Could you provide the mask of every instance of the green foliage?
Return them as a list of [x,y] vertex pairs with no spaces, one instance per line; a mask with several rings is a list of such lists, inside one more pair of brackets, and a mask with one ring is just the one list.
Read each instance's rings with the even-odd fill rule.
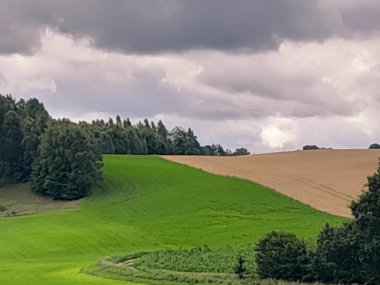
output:
[[45,109],[42,103],[40,103],[37,99],[33,98],[27,101],[24,106],[22,110],[23,116],[23,133],[22,146],[24,149],[23,161],[24,165],[24,179],[26,180],[30,176],[32,169],[32,165],[36,158],[37,154],[38,148],[41,142],[41,138],[47,128],[50,118],[49,114]]
[[362,231],[369,231],[369,234],[380,236],[380,177],[380,164],[377,170],[372,176],[367,177],[368,183],[367,182],[368,190],[361,195],[357,201],[353,201],[351,205],[352,213],[355,218],[356,222]]
[[180,271],[143,267],[145,268],[136,267],[136,262],[145,255],[151,253],[137,253],[124,256],[113,256],[109,258],[103,258],[93,265],[82,268],[81,272],[94,275],[99,277],[130,281],[147,284],[167,285],[170,284],[209,284],[232,285],[265,285],[293,284],[271,279],[262,280],[253,275],[245,275],[245,260],[239,255],[234,271],[234,274],[230,273],[206,271],[202,272]]
[[12,177],[16,180],[20,180],[23,176],[23,153],[24,151],[21,143],[23,138],[22,125],[21,119],[15,110],[10,110],[5,114],[3,124],[2,126],[4,135],[4,144],[3,148],[4,152],[3,157],[4,161],[8,164],[9,170],[7,175]]
[[362,274],[362,266],[360,258],[360,253],[362,241],[357,227],[355,223],[350,222],[341,227],[336,228],[326,225],[318,237],[316,250],[311,253],[314,257],[310,266],[313,271],[314,276],[312,279],[328,283],[341,283],[345,284],[358,283],[363,283],[365,278]]
[[36,99],[30,99],[26,102],[22,99],[17,102],[10,95],[4,96],[0,95],[0,185],[4,183],[5,179],[16,181],[27,181],[31,172],[31,166],[36,156],[37,149],[40,142],[40,138],[46,128],[48,120],[50,119],[48,114],[41,103]]
[[[213,248],[223,247],[227,244],[244,244],[256,242],[259,237],[269,231],[276,229],[295,232],[300,237],[310,239],[316,236],[320,228],[327,222],[335,226],[341,224],[345,219],[322,213],[259,185],[243,180],[213,175],[188,167],[169,162],[154,156],[133,156],[105,155],[104,178],[93,191],[94,195],[82,200],[74,210],[59,210],[20,217],[0,218],[0,261],[1,267],[0,284],[13,285],[130,285],[134,283],[97,277],[80,272],[82,267],[92,264],[102,257],[110,255],[124,255],[130,253],[183,247],[190,248],[205,244]],[[260,284],[267,281],[256,281],[249,284]],[[267,284],[279,284],[269,280]],[[160,284],[169,284],[163,280]],[[232,274],[236,281],[236,275]]]
[[197,155],[201,154],[201,148],[196,136],[194,135],[193,131],[189,128],[187,132],[181,128],[179,127],[175,127],[169,134],[169,138],[173,145],[174,149],[174,154],[181,155]]
[[307,274],[307,248],[305,242],[302,240],[297,238],[295,234],[274,231],[267,234],[259,240],[255,248],[257,269],[260,278],[270,278],[288,280],[293,281],[300,280]]
[[228,246],[220,248],[199,247],[187,249],[169,250],[152,252],[144,255],[135,261],[135,267],[142,270],[151,269],[161,269],[182,272],[203,272],[226,273],[232,274],[236,273],[236,262],[240,257],[242,260],[247,260],[245,268],[242,263],[239,269],[241,274],[246,273],[251,275],[255,273],[255,266],[252,245],[237,245],[235,246]]
[[380,163],[377,170],[373,175],[368,177],[368,190],[361,195],[357,201],[352,202],[351,207],[353,216],[355,217],[355,224],[357,227],[360,234],[361,241],[361,250],[359,254],[361,263],[363,266],[363,271],[367,282],[380,283],[380,201]]
[[[220,145],[201,147],[191,127],[186,131],[178,126],[169,132],[161,120],[157,124],[147,119],[133,126],[129,118],[122,120],[118,114],[115,121],[111,118],[106,122],[102,120],[97,120],[89,124],[85,122],[81,122],[77,125],[94,138],[94,144],[97,152],[104,154],[168,154],[191,155],[227,155]],[[30,179],[33,164],[37,160],[38,150],[41,143],[41,139],[46,130],[51,119],[43,104],[34,98],[26,101],[22,99],[17,101],[9,95],[5,96],[0,95],[0,186],[4,185],[6,181],[20,181],[24,182]],[[61,178],[67,181],[67,176]],[[48,192],[39,190],[40,193]],[[243,148],[237,151],[244,151]]]
[[237,263],[234,269],[234,273],[237,274],[237,275],[239,279],[243,279],[245,276],[247,270],[245,266],[245,261],[242,256],[239,256],[238,259]]
[[376,143],[374,143],[370,145],[369,148],[370,149],[380,149],[380,144]]
[[33,165],[32,190],[38,193],[51,196],[60,199],[76,199],[87,195],[92,185],[99,180],[101,176],[102,164],[102,157],[96,150],[94,140],[85,129],[65,119],[64,120],[52,121],[43,135],[37,158]]
[[317,150],[320,148],[318,146],[314,145],[305,145],[304,147],[303,145],[303,150]]
[[93,266],[83,268],[82,272],[100,277],[112,279],[136,282],[146,284],[163,285],[174,284],[172,285],[181,284],[209,284],[232,285],[276,284],[272,281],[261,281],[250,278],[248,279],[238,279],[234,274],[218,273],[206,272],[202,273],[194,272],[182,272],[159,269],[150,269],[140,270],[131,265],[126,265],[130,262],[134,262],[132,260],[128,260],[124,263],[115,263],[110,259],[103,259]]
[[202,147],[201,150],[201,154],[203,155],[220,156],[226,156],[227,154],[227,153],[224,149],[220,144],[214,145],[216,144],[211,144],[213,145],[207,145]]
[[242,148],[238,148],[231,154],[235,156],[244,155],[249,155],[250,153],[246,148],[240,147]]
[[98,149],[105,154],[162,154],[185,155],[217,155],[221,156],[230,155],[244,155],[249,154],[248,150],[244,148],[237,148],[234,153],[229,153],[225,151],[221,145],[211,145],[201,146],[191,127],[187,131],[178,126],[169,131],[161,120],[158,121],[157,126],[154,122],[147,119],[134,125],[133,126],[129,119],[121,121],[120,116],[116,116],[116,125],[111,117],[107,124],[102,120],[93,121],[91,125],[85,125],[95,136]]
[[101,153],[108,154],[167,154],[190,155],[226,155],[221,146],[217,149],[212,149],[214,145],[212,146],[201,147],[192,129],[189,128],[186,132],[182,127],[176,127],[169,132],[161,120],[158,121],[157,126],[153,121],[149,122],[146,118],[143,122],[139,122],[133,126],[129,119],[121,121],[120,116],[116,116],[116,125],[112,118],[106,123],[102,120],[93,121],[91,125],[84,126],[95,135],[97,147]]
[[[321,232],[317,241],[317,245],[315,249],[308,249],[306,256],[303,251],[298,254],[298,258],[303,261],[307,269],[297,275],[292,275],[280,274],[279,268],[284,268],[284,262],[290,257],[286,252],[289,247],[293,247],[295,237],[289,238],[292,234],[281,236],[271,233],[264,237],[259,243],[257,257],[256,257],[258,269],[260,276],[276,278],[287,280],[300,280],[319,281],[333,283],[351,283],[380,284],[380,278],[380,168],[380,164],[378,169],[372,176],[368,177],[368,190],[361,195],[358,200],[352,202],[351,207],[354,220],[338,228],[327,225]],[[296,253],[292,262],[294,264],[293,269],[297,267],[295,262],[297,255]],[[283,257],[280,253],[287,254]]]

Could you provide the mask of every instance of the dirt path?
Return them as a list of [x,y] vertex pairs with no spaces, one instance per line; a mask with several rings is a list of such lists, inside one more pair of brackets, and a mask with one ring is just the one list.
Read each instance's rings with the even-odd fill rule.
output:
[[235,157],[178,156],[163,156],[163,158],[176,162],[202,169],[209,172],[223,175],[234,176],[254,181],[273,189],[319,210],[342,216],[350,216],[350,210],[348,206],[351,200],[356,199],[365,188],[366,177],[372,174],[377,169],[380,150],[318,150],[316,151],[303,151],[263,154]]

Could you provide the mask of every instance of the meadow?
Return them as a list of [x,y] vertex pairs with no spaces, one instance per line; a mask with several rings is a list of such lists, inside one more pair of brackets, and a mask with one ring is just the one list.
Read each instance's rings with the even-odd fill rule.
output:
[[12,285],[17,284],[29,285],[132,284],[128,282],[101,278],[81,272],[82,268],[93,264],[104,256],[131,254],[135,252],[197,247],[206,245],[212,248],[222,247],[232,244],[246,244],[253,243],[266,232],[273,230],[291,231],[311,242],[326,222],[335,225],[342,224],[346,219],[323,213],[255,183],[235,178],[218,176],[192,168],[167,161],[155,156],[124,156],[110,155],[105,157],[104,179],[91,196],[74,207],[54,210],[27,215],[0,218],[0,284]]

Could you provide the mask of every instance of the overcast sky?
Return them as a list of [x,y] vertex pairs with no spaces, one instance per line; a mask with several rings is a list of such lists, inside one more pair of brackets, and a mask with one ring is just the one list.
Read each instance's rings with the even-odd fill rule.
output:
[[219,143],[229,148],[243,146],[254,152],[274,151],[298,149],[307,144],[338,148],[366,148],[371,143],[380,141],[380,0],[246,0],[206,0],[202,1],[152,0],[121,1],[69,0],[56,1],[0,0],[0,93],[26,98],[38,97],[54,117],[68,117],[74,120],[89,120],[119,115],[137,120],[147,117],[154,120],[162,119],[169,128],[178,125],[193,128],[202,144]]

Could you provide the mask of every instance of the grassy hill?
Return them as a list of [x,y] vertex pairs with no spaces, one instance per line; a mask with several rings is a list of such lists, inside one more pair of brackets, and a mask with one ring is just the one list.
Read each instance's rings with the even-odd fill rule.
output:
[[30,215],[0,218],[0,284],[47,285],[106,284],[129,284],[128,282],[103,279],[80,273],[81,268],[95,262],[102,256],[135,252],[145,250],[200,246],[206,244],[211,247],[254,242],[264,233],[271,230],[288,230],[308,239],[313,239],[325,223],[338,224],[345,220],[315,210],[259,185],[243,180],[213,175],[188,167],[172,163],[155,156],[105,156],[104,180],[93,196],[71,209],[57,210]]

